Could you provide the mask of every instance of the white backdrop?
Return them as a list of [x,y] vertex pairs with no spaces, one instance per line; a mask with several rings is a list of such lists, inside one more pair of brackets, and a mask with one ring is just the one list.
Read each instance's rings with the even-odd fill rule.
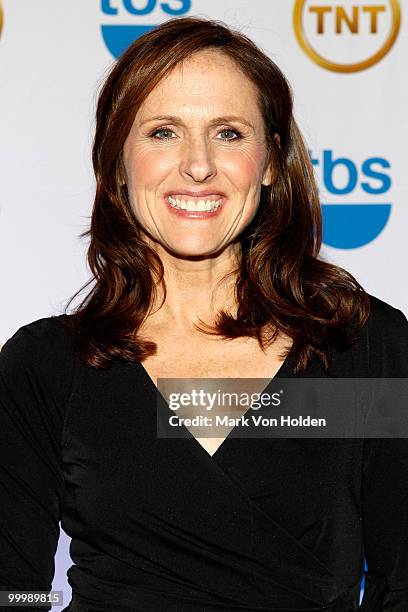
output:
[[[153,26],[168,18],[172,9],[188,14],[220,19],[251,37],[283,70],[294,88],[296,117],[307,140],[318,178],[325,220],[323,258],[347,268],[368,291],[408,314],[407,274],[408,182],[406,149],[408,141],[408,89],[406,63],[408,44],[405,3],[394,0],[307,0],[300,2],[289,0],[171,0],[2,0],[4,16],[0,42],[0,285],[2,289],[0,328],[0,340],[3,344],[22,324],[60,312],[68,298],[90,277],[85,261],[86,243],[77,236],[87,228],[93,200],[94,183],[90,159],[97,88],[113,60],[113,26]],[[53,588],[65,590],[64,602],[70,601],[70,590],[64,575],[71,562],[67,555],[69,541],[62,532],[59,544]],[[363,69],[347,72],[348,66],[371,59],[389,41],[389,49],[382,59]],[[294,20],[294,8],[298,9],[297,31],[322,60],[318,64],[299,43]],[[320,65],[326,61],[344,66],[339,72]],[[322,33],[318,32],[320,6],[329,6],[331,11],[320,15]],[[144,14],[132,14],[145,8],[152,9]],[[341,11],[349,17],[349,26],[341,15]],[[336,33],[336,9],[340,19]],[[352,5],[358,8],[353,18]],[[398,5],[403,12],[398,19]]]

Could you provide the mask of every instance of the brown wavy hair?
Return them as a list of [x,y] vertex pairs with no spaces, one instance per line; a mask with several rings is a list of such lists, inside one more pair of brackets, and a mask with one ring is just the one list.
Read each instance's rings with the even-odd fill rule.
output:
[[[68,324],[77,353],[84,362],[98,368],[107,368],[113,358],[134,362],[156,353],[157,345],[152,341],[138,336],[138,329],[148,314],[160,282],[166,295],[163,265],[159,257],[143,240],[143,230],[130,206],[127,188],[123,183],[124,172],[122,150],[138,109],[152,90],[172,69],[195,53],[207,49],[217,49],[231,58],[256,87],[259,105],[264,121],[268,158],[276,171],[273,185],[261,187],[260,202],[255,216],[239,237],[242,257],[235,274],[236,317],[223,311],[219,311],[213,326],[195,327],[202,332],[231,339],[243,336],[256,337],[262,349],[269,345],[280,330],[293,339],[294,373],[304,373],[313,354],[319,358],[328,373],[334,348],[348,348],[369,316],[370,297],[350,273],[318,258],[322,237],[321,209],[313,169],[306,146],[293,115],[293,97],[290,85],[276,64],[246,36],[220,21],[195,17],[171,18],[137,39],[114,64],[104,82],[98,97],[92,158],[96,181],[96,192],[90,226],[80,237],[90,236],[87,258],[93,277],[71,297],[65,308],[65,315],[73,299],[94,280],[93,288],[75,310],[63,319]],[[269,336],[264,334],[265,327],[275,330]],[[288,349],[280,356],[287,357]]]

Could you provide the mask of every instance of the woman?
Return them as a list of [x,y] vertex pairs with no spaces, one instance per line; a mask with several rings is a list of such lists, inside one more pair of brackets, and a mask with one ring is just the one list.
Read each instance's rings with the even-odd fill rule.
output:
[[68,612],[287,610],[346,612],[357,609],[365,555],[368,564],[363,610],[408,611],[408,447],[405,439],[238,439],[234,436],[175,439],[157,437],[155,404],[158,378],[408,377],[408,322],[401,311],[366,293],[348,272],[319,259],[322,216],[308,152],[293,118],[290,87],[277,66],[250,39],[218,22],[195,17],[170,20],[135,41],[112,68],[99,95],[93,157],[97,186],[90,230],[89,264],[97,283],[73,313],[39,319],[20,328],[6,343],[0,356],[1,406],[1,475],[0,588],[50,590],[60,521],[72,541],[70,551],[74,564],[67,573],[73,596]]

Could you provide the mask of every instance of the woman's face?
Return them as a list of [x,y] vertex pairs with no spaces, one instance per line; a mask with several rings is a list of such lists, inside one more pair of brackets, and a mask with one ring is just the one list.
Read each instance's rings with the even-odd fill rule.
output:
[[[250,222],[255,214],[259,203],[261,184],[270,184],[271,176],[265,165],[267,154],[263,120],[256,101],[256,89],[230,58],[218,51],[206,50],[198,53],[177,67],[155,87],[139,110],[124,146],[123,155],[129,199],[137,218],[150,238],[178,256],[207,256],[215,254],[233,241]],[[210,202],[220,203],[215,210]]]

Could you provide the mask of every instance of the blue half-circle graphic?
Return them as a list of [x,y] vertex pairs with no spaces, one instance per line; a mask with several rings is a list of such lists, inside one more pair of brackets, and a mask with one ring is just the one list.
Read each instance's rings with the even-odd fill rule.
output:
[[350,249],[359,247],[367,244],[373,240],[381,233],[388,221],[392,204],[322,204],[323,242],[330,246],[341,249]]
[[103,39],[110,53],[116,58],[120,56],[132,42],[145,33],[150,31],[156,27],[156,25],[102,25],[101,28]]

